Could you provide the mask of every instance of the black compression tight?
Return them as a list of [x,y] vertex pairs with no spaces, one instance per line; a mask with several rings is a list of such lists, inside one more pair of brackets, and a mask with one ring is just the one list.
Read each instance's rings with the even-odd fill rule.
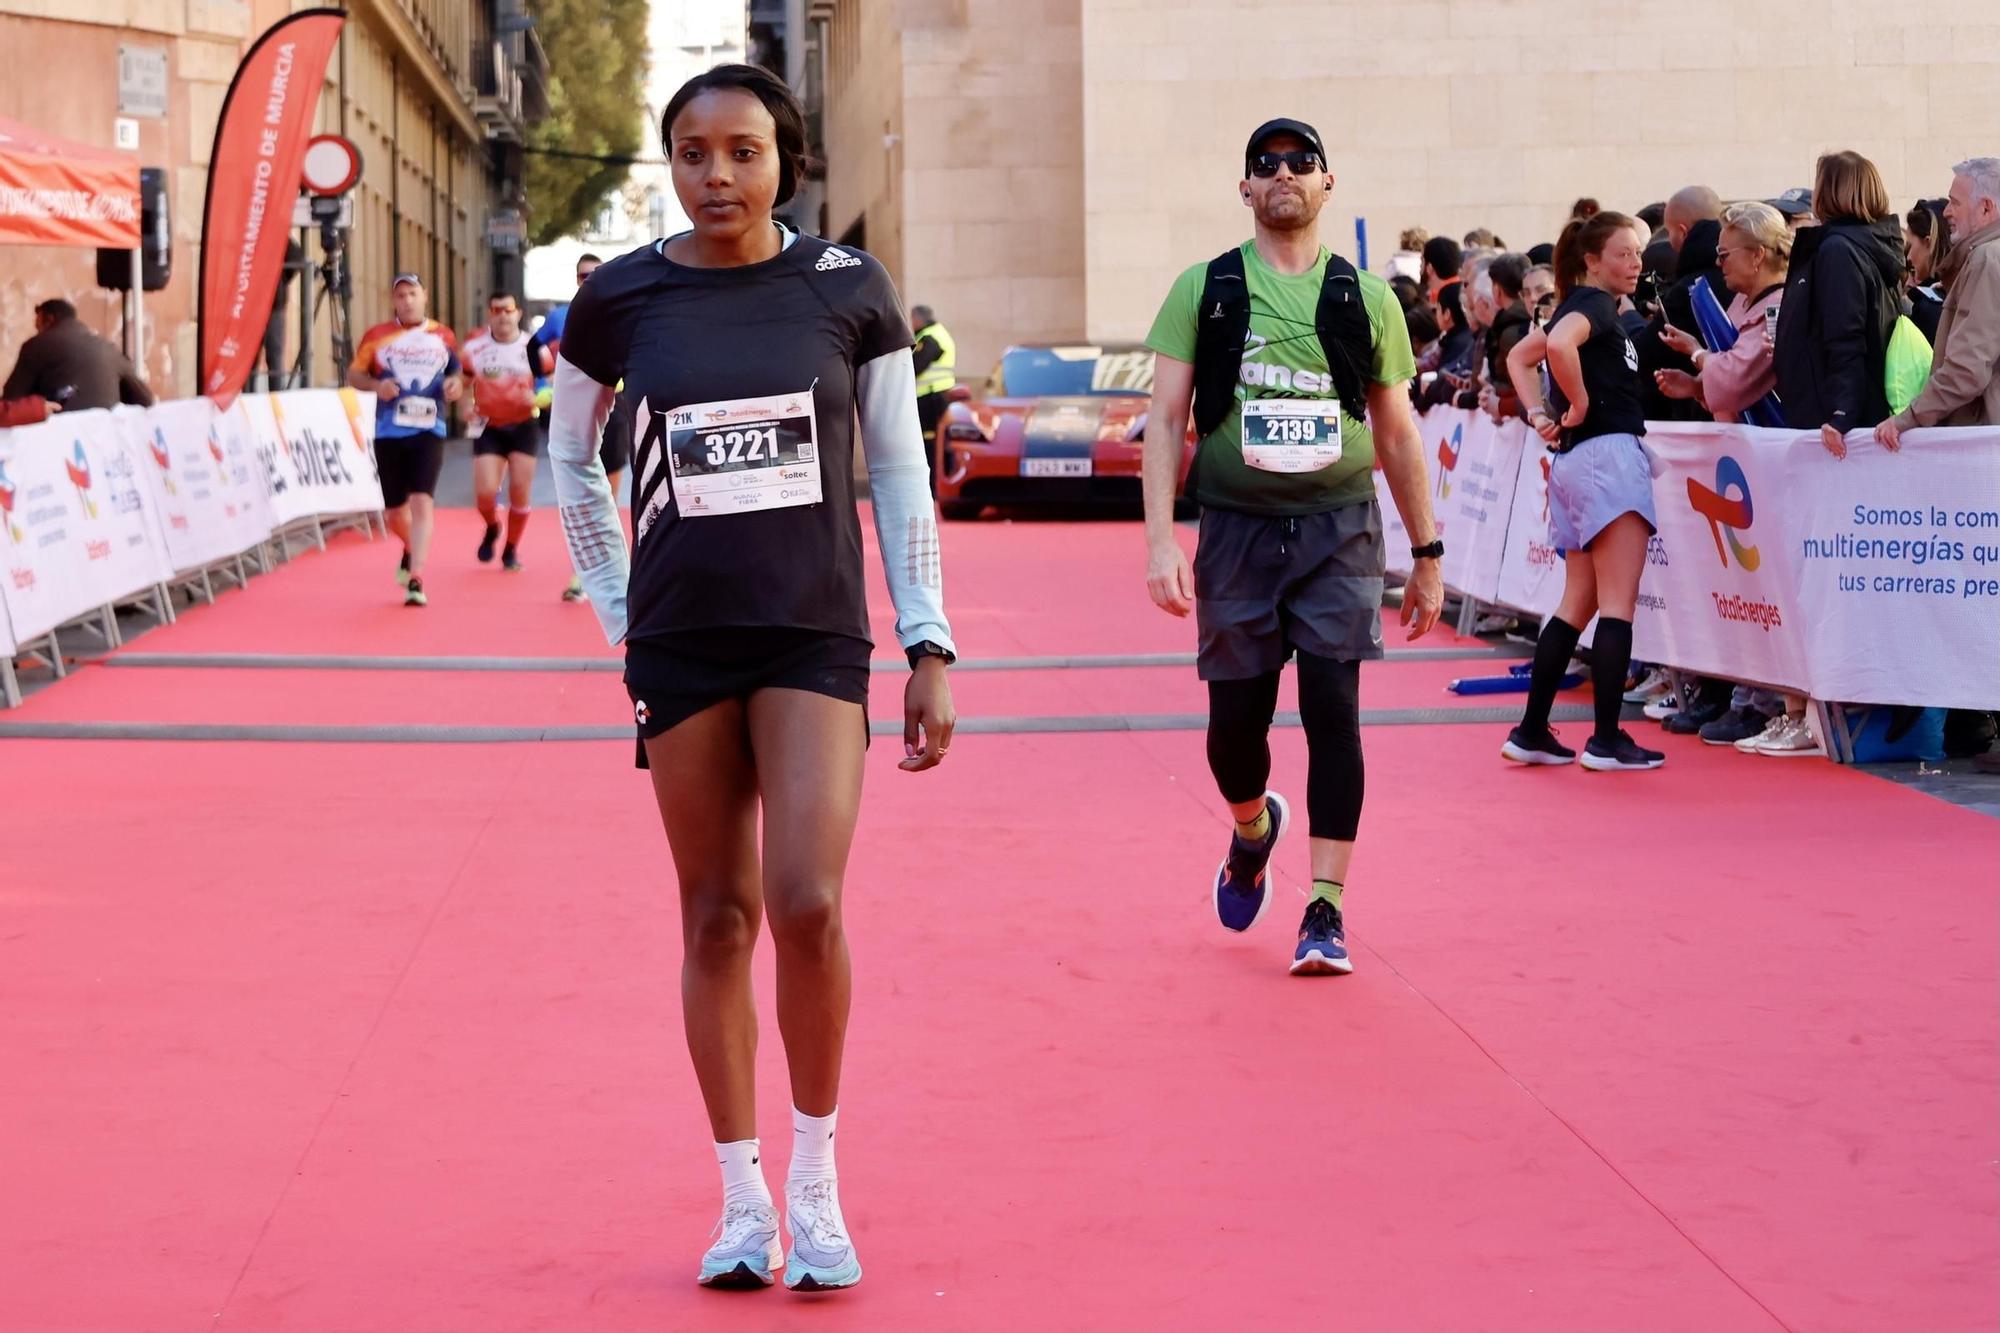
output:
[[[1310,748],[1307,802],[1311,837],[1343,841],[1355,840],[1364,794],[1364,769],[1358,715],[1359,662],[1342,662],[1301,653],[1298,660],[1301,715]],[[1209,682],[1210,712],[1206,746],[1210,766],[1223,798],[1234,806],[1254,801],[1266,792],[1271,766],[1268,736],[1278,697],[1279,675],[1273,672],[1249,679]]]

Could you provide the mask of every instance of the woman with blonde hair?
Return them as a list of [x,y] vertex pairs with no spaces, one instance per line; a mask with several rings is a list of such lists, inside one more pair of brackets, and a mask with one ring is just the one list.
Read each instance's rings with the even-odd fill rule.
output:
[[[1722,350],[1706,350],[1687,334],[1668,325],[1660,335],[1676,352],[1692,358],[1697,371],[1659,370],[1654,378],[1668,397],[1700,401],[1719,422],[1737,422],[1777,386],[1772,343],[1765,330],[1778,314],[1794,237],[1783,215],[1766,202],[1745,202],[1725,209],[1717,262],[1733,298],[1726,316],[1738,334],[1733,346]],[[1784,758],[1824,753],[1807,725],[1803,698],[1740,685],[1734,691],[1729,711],[1699,728],[1699,739],[1712,746],[1733,745],[1740,751]]]
[[1888,341],[1901,310],[1905,255],[1902,229],[1878,169],[1859,153],[1845,151],[1823,155],[1817,163],[1813,199],[1820,226],[1802,228],[1795,236],[1775,355],[1776,380],[1788,427],[1820,431],[1823,444],[1836,457],[1846,456],[1845,433],[1889,416],[1885,377]]

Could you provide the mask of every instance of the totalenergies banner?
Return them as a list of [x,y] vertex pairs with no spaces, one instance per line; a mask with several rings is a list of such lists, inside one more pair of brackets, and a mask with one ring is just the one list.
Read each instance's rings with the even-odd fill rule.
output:
[[203,394],[227,409],[245,382],[261,343],[281,273],[293,203],[300,188],[301,166],[327,67],[344,19],[344,10],[311,8],[286,17],[259,38],[238,69],[219,118],[211,159],[204,213],[199,317],[200,381]]
[[[1829,701],[2000,709],[2000,426],[1905,432],[1901,451],[1892,454],[1857,432],[1843,460],[1827,455],[1815,433],[1721,425],[1653,424],[1647,436],[1659,530],[1650,545],[1634,621],[1636,657],[1690,671],[1789,689]],[[1490,439],[1462,412],[1439,408],[1421,418],[1432,497],[1447,542],[1446,582],[1461,593],[1540,616],[1554,612],[1564,584],[1563,555],[1549,542],[1548,451],[1520,432],[1509,505],[1497,505],[1486,492],[1505,489],[1506,438],[1520,426],[1500,426]],[[1407,568],[1407,539],[1386,535],[1391,569]],[[1508,512],[1498,544],[1492,540],[1496,509]],[[1378,492],[1387,517],[1393,502],[1378,473]]]
[[0,534],[0,560],[4,560],[4,601],[15,638],[29,641],[88,611],[139,592],[168,578],[156,517],[146,499],[140,474],[109,412],[85,412],[0,434],[0,507],[6,510]]

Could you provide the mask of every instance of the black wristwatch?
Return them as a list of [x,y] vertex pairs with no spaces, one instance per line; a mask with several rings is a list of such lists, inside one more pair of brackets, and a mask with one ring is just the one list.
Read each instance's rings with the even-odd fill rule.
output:
[[1412,546],[1411,551],[1412,559],[1441,559],[1444,553],[1444,542],[1439,538],[1424,546]]
[[910,666],[914,670],[922,658],[929,657],[941,658],[948,667],[957,660],[954,652],[926,639],[906,649],[906,653]]

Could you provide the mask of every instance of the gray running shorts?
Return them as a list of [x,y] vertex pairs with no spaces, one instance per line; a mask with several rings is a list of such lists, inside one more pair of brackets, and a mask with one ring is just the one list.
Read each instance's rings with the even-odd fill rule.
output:
[[1384,587],[1384,551],[1379,504],[1372,499],[1326,512],[1291,518],[1277,518],[1212,509],[1202,512],[1194,572],[1199,633],[1198,674],[1202,680],[1248,679],[1279,670],[1296,650],[1341,662],[1383,657],[1380,611]]

